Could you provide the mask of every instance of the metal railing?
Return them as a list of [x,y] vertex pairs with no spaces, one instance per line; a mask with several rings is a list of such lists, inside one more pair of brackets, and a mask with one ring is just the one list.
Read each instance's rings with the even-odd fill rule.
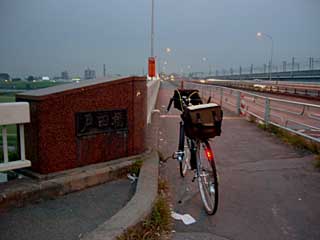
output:
[[233,81],[229,80],[231,81],[223,81],[215,82],[215,85],[234,88],[264,92],[271,93],[288,95],[306,97],[304,98],[320,99],[320,86],[315,84],[314,85],[310,84],[307,86],[300,84],[296,84],[282,83],[278,85],[275,80],[272,84],[265,82],[260,82],[262,83],[257,82],[247,81]]
[[[21,168],[32,166],[30,160],[26,160],[25,153],[24,127],[24,124],[30,122],[30,115],[29,104],[25,102],[17,102],[15,103],[0,103],[0,125],[2,129],[2,140],[3,158],[3,162],[0,162],[0,172],[5,171]],[[20,160],[13,161],[9,161],[8,152],[8,145],[7,138],[8,140],[7,127],[8,125],[12,125],[14,124],[19,126],[20,157]]]
[[245,116],[253,116],[263,121],[266,125],[271,124],[316,142],[320,143],[320,105],[311,104],[285,100],[281,99],[267,97],[235,89],[225,87],[203,84],[191,83],[187,83],[187,87],[199,89],[203,98],[209,98],[210,95],[213,100],[225,108],[238,114]]

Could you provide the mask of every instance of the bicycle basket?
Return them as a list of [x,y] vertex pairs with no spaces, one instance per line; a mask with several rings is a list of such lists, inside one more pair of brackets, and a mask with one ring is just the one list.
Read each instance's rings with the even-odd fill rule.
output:
[[192,106],[187,107],[184,112],[182,116],[184,121],[185,127],[185,132],[188,137],[195,139],[206,139],[213,138],[221,135],[221,127],[223,116],[223,112],[220,106],[214,103],[209,103],[207,104],[203,104]]
[[183,106],[182,101],[181,103],[183,97],[190,98],[190,103],[193,105],[203,104],[199,94],[199,90],[193,89],[176,89],[174,92],[174,97],[173,95],[174,103],[174,107],[179,110],[181,111],[183,110]]

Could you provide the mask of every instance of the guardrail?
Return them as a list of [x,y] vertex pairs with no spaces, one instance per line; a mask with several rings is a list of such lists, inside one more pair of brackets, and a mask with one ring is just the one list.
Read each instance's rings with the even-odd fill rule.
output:
[[310,104],[262,96],[244,91],[225,87],[204,84],[190,83],[190,82],[185,85],[191,88],[198,88],[203,98],[208,98],[210,96],[218,103],[225,108],[238,114],[245,116],[251,115],[263,121],[266,125],[271,124],[316,142],[320,143],[320,105]]
[[320,100],[320,86],[313,85],[308,85],[308,87],[303,86],[298,84],[286,84],[282,83],[278,85],[276,81],[274,81],[270,84],[265,82],[258,83],[260,82],[240,81],[219,81],[221,82],[216,82],[213,84],[217,85],[234,88],[249,90],[264,92],[279,94],[297,96]]
[[153,109],[154,109],[156,102],[160,86],[160,80],[152,80],[147,82],[147,123],[150,123],[151,119],[151,114]]
[[[24,124],[30,122],[30,115],[29,104],[25,102],[18,102],[14,103],[0,103],[0,125],[2,129],[3,155],[3,163],[0,162],[0,172],[5,171],[21,168],[27,167],[31,166],[31,162],[25,159],[25,152],[24,129]],[[8,154],[7,133],[7,126],[15,124],[19,126],[20,157],[21,160],[19,160],[9,162]]]

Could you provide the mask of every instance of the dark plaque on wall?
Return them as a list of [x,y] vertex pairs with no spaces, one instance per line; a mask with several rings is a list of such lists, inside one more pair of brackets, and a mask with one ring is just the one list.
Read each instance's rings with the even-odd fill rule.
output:
[[84,112],[76,113],[76,131],[77,136],[96,135],[94,134],[109,132],[117,132],[128,131],[127,110],[123,109],[121,110],[95,111],[96,112]]

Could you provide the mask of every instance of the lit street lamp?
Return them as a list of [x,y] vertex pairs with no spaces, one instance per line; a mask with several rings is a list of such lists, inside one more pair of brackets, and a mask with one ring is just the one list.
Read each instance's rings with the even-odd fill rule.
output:
[[259,32],[258,31],[256,35],[258,38],[262,38],[260,37],[264,36],[271,40],[271,51],[270,62],[269,77],[270,82],[272,79],[272,68],[273,52],[273,47],[274,45],[273,38],[269,35],[265,33]]
[[[206,58],[208,57],[202,57],[202,61],[203,61],[205,67],[204,70],[205,72],[206,67],[206,63],[208,59]],[[210,65],[209,67],[209,72],[210,70]],[[202,73],[205,74],[205,73],[206,72]]]
[[189,78],[191,74],[191,70],[192,66],[190,65],[187,66],[189,76]]

